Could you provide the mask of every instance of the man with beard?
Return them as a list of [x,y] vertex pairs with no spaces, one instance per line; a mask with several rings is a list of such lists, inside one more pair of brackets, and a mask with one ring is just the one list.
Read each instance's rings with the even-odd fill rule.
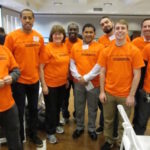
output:
[[38,111],[37,108],[38,103],[39,85],[39,57],[40,53],[43,49],[44,45],[44,41],[42,37],[39,33],[32,29],[32,28],[34,21],[34,15],[32,10],[28,9],[25,9],[21,11],[20,15],[20,19],[23,27],[12,32],[6,37],[5,44],[10,50],[14,56],[19,66],[21,73],[21,75],[16,83],[12,85],[13,96],[19,111],[20,129],[21,140],[23,143],[24,139],[24,116],[25,102],[27,96],[29,115],[29,137],[31,141],[39,147],[42,147],[43,144],[41,139],[37,136],[37,115]]
[[[75,43],[79,43],[83,41],[79,38],[78,39],[79,28],[77,24],[72,22],[72,24],[71,22],[68,26],[68,36],[65,41],[65,43],[68,49],[70,55],[72,47]],[[66,93],[64,101],[62,107],[62,111],[63,117],[60,121],[60,123],[64,124],[68,122],[69,120],[70,114],[68,108],[69,104],[69,100],[71,87],[71,85],[73,89],[74,88],[73,79],[73,78],[69,72],[68,81],[69,84],[67,88],[66,86]],[[75,119],[75,109],[73,114],[74,116]]]

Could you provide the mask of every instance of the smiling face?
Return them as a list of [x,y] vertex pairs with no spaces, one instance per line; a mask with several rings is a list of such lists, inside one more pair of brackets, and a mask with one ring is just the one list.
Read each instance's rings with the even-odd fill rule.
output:
[[126,36],[128,32],[128,28],[127,25],[120,23],[116,23],[115,28],[115,36],[116,40],[121,41],[122,41],[126,40]]
[[30,11],[24,10],[26,11],[23,11],[20,17],[20,18],[22,25],[23,31],[27,32],[27,33],[32,31],[32,27],[34,22],[34,17],[32,12]]
[[148,37],[150,38],[150,20],[147,20],[143,22],[142,27],[142,33],[145,38],[149,38]]
[[93,40],[95,36],[95,32],[93,28],[91,27],[85,27],[85,28],[82,34],[83,34],[83,41],[87,44],[91,43]]
[[55,44],[61,44],[63,41],[64,37],[63,33],[57,32],[56,32],[52,35],[52,39]]
[[113,28],[113,24],[111,20],[108,18],[103,18],[102,20],[101,18],[100,25],[104,33],[108,34],[112,32]]

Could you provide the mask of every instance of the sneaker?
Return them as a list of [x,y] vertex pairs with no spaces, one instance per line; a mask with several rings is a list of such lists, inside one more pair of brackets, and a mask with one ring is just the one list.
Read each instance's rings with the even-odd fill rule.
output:
[[69,121],[69,119],[67,118],[62,117],[60,120],[60,124],[63,125],[67,124]]
[[110,150],[113,146],[114,145],[107,142],[105,142],[103,146],[102,145],[101,150]]
[[64,133],[64,131],[63,127],[59,126],[57,127],[56,128],[56,133],[60,134]]
[[43,147],[43,143],[41,139],[36,135],[31,137],[30,136],[30,140],[38,147]]
[[62,117],[60,120],[60,124],[63,125],[65,125],[66,121],[65,123],[65,118]]
[[49,135],[51,134],[47,135],[48,141],[52,144],[53,144],[57,143],[57,139],[55,135],[53,134]]
[[72,139],[76,139],[81,136],[81,134],[85,131],[83,130],[78,130],[76,129],[73,133],[72,137],[74,138]]
[[103,131],[103,127],[100,126],[100,127],[96,129],[96,134],[98,135],[102,133]]

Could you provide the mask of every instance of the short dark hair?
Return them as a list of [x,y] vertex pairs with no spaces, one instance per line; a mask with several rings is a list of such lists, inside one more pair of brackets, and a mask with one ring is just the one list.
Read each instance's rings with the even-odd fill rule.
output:
[[89,27],[93,28],[94,32],[96,32],[96,29],[94,25],[89,23],[88,23],[84,25],[82,29],[82,32],[84,32],[85,28]]
[[24,11],[28,11],[32,13],[33,19],[35,17],[33,11],[30,9],[24,9],[20,12],[20,16],[21,18]]
[[147,18],[143,19],[141,23],[141,28],[143,26],[144,22],[150,20],[150,18]]
[[128,24],[126,20],[122,19],[118,20],[115,24],[116,25],[118,23],[123,25],[127,25],[126,26],[128,30]]
[[54,25],[51,30],[49,37],[49,41],[52,42],[53,42],[53,38],[52,37],[54,33],[58,32],[63,34],[64,36],[64,38],[62,42],[65,42],[66,34],[64,28],[60,25]]
[[1,34],[5,34],[5,31],[3,27],[0,27],[0,32]]
[[106,18],[110,20],[112,22],[113,22],[111,18],[108,16],[104,16],[100,18],[99,22],[100,24],[101,20]]

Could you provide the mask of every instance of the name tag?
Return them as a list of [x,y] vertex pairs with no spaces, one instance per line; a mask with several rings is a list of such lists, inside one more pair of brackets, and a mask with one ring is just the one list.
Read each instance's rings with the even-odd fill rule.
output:
[[113,35],[109,37],[110,42],[111,41],[115,39],[115,35]]
[[87,44],[83,45],[82,44],[82,49],[85,50],[89,49],[89,45]]
[[33,41],[35,42],[39,42],[39,37],[37,36],[33,36]]

